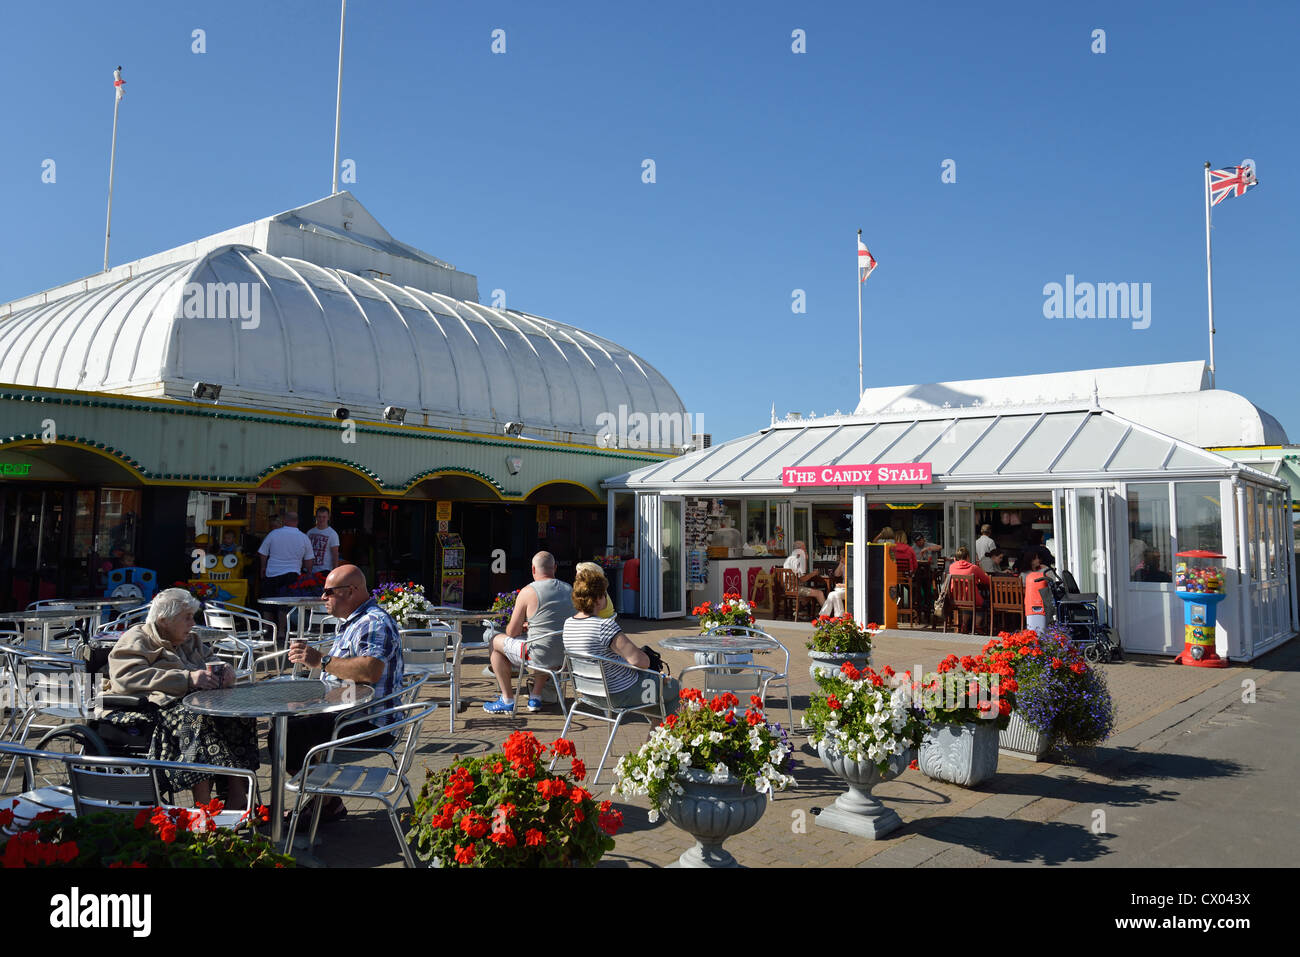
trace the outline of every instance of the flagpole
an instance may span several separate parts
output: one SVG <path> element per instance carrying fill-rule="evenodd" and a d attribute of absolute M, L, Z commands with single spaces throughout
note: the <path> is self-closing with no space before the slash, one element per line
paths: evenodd
<path fill-rule="evenodd" d="M 346 0 L 342 0 L 340 19 L 340 33 L 336 103 L 336 117 L 333 162 L 332 194 L 337 194 L 339 190 L 339 160 L 340 138 L 341 103 L 344 44 L 344 27 L 346 11 Z"/>
<path fill-rule="evenodd" d="M 1209 333 L 1209 370 L 1211 382 L 1211 389 L 1215 389 L 1215 369 L 1214 340 L 1215 330 L 1213 314 L 1214 303 L 1212 281 L 1211 234 L 1210 175 L 1211 164 L 1206 161 L 1204 172 L 1206 242 L 1207 282 L 1208 315 Z"/>
<path fill-rule="evenodd" d="M 112 202 L 115 167 L 115 157 L 118 122 L 118 113 L 122 95 L 121 65 L 115 71 L 115 94 L 113 119 L 112 142 L 110 156 L 110 179 L 109 184 L 103 268 L 106 272 L 109 267 L 109 253 L 111 229 Z"/>
<path fill-rule="evenodd" d="M 862 303 L 861 290 L 863 284 L 861 278 L 861 266 L 859 262 L 858 277 L 858 338 L 859 342 L 858 354 L 859 388 L 858 398 L 861 402 L 863 387 L 863 365 L 862 356 L 863 352 L 862 343 Z M 861 242 L 862 230 L 860 228 L 857 233 L 859 245 Z"/>

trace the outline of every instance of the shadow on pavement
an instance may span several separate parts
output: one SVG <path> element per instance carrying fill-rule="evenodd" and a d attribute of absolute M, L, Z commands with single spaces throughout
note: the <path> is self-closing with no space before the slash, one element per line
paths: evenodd
<path fill-rule="evenodd" d="M 1094 860 L 1112 852 L 1099 835 L 1095 835 L 1085 826 L 1054 822 L 1043 823 L 987 817 L 927 818 L 912 825 L 915 831 L 931 839 L 966 848 L 1001 862 L 1055 865 Z"/>

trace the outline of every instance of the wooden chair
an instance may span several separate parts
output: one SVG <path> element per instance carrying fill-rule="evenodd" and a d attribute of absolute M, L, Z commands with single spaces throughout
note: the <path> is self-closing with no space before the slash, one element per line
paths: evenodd
<path fill-rule="evenodd" d="M 1018 576 L 992 575 L 991 580 L 992 584 L 991 591 L 990 622 L 989 633 L 991 637 L 994 633 L 994 619 L 999 615 L 1009 616 L 1019 624 L 1016 630 L 1025 630 L 1024 601 L 1024 587 Z"/>
<path fill-rule="evenodd" d="M 951 575 L 948 580 L 948 603 L 945 610 L 944 631 L 947 632 L 949 622 L 952 621 L 958 633 L 965 633 L 960 625 L 963 614 L 969 615 L 971 624 L 969 633 L 973 634 L 975 630 L 977 592 L 974 575 Z"/>
<path fill-rule="evenodd" d="M 775 568 L 773 574 L 775 584 L 774 595 L 777 605 L 777 616 L 784 618 L 788 615 L 794 620 L 799 620 L 800 609 L 810 609 L 805 620 L 810 620 L 816 616 L 819 609 L 815 598 L 800 595 L 798 577 L 793 569 Z"/>
<path fill-rule="evenodd" d="M 897 608 L 898 623 L 901 627 L 905 616 L 909 624 L 915 624 L 915 610 L 913 604 L 913 595 L 912 574 L 907 565 L 901 561 L 896 561 L 896 575 L 897 579 L 894 589 Z"/>
<path fill-rule="evenodd" d="M 774 584 L 771 575 L 755 569 L 757 573 L 753 579 L 750 591 L 750 602 L 756 617 L 761 613 L 770 618 L 774 616 Z"/>

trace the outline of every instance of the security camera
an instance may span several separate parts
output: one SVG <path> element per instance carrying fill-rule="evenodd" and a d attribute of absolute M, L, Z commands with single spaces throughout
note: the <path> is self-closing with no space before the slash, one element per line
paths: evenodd
<path fill-rule="evenodd" d="M 519 437 L 522 433 L 524 428 L 524 424 L 520 422 L 507 422 L 503 429 L 503 433 L 508 436 Z"/>

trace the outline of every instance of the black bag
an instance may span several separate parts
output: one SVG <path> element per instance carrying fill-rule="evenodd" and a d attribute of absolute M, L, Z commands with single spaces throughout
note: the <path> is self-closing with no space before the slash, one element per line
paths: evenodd
<path fill-rule="evenodd" d="M 661 655 L 649 645 L 641 646 L 641 650 L 646 654 L 649 660 L 649 669 L 666 675 L 671 676 L 671 670 L 665 663 Z"/>

